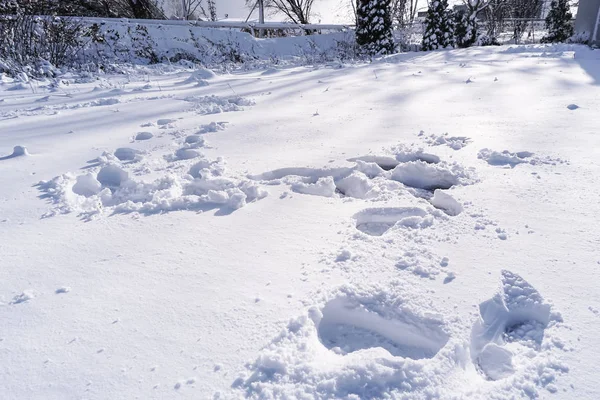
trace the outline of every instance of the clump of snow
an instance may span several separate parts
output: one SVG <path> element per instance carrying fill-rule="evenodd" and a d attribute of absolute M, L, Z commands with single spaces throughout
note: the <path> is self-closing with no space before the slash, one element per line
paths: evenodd
<path fill-rule="evenodd" d="M 453 216 L 460 214 L 463 210 L 463 206 L 450 195 L 440 189 L 436 189 L 433 196 L 431 200 L 432 205 L 436 208 L 441 209 L 447 214 Z"/>
<path fill-rule="evenodd" d="M 362 199 L 367 198 L 370 192 L 373 188 L 373 183 L 366 175 L 361 172 L 357 171 L 353 171 L 350 175 L 339 180 L 335 184 L 336 188 L 344 195 L 350 197 Z"/>
<path fill-rule="evenodd" d="M 512 363 L 512 359 L 513 355 L 512 352 L 494 343 L 488 343 L 483 348 L 479 356 L 479 366 L 484 374 L 491 380 L 498 380 L 510 376 L 515 372 Z"/>
<path fill-rule="evenodd" d="M 412 146 L 408 146 L 404 144 L 400 144 L 391 148 L 390 151 L 395 154 L 395 158 L 398 162 L 403 163 L 414 161 L 421 161 L 426 163 L 435 164 L 440 162 L 440 158 L 436 154 L 427 153 L 421 148 L 415 148 Z"/>
<path fill-rule="evenodd" d="M 187 160 L 199 157 L 201 156 L 201 154 L 198 150 L 190 148 L 180 148 L 182 149 L 178 149 L 175 153 L 175 157 L 180 160 Z"/>
<path fill-rule="evenodd" d="M 22 156 L 28 156 L 29 154 L 27 148 L 24 146 L 20 146 L 18 145 L 14 147 L 12 155 L 13 157 Z"/>
<path fill-rule="evenodd" d="M 26 290 L 21 293 L 17 295 L 14 296 L 12 300 L 9 304 L 14 304 L 12 305 L 24 303 L 34 298 L 35 298 L 34 292 L 30 290 Z"/>
<path fill-rule="evenodd" d="M 76 183 L 72 186 L 72 191 L 77 194 L 86 197 L 97 195 L 102 189 L 102 183 L 96 179 L 94 175 L 90 173 L 86 173 L 88 174 L 81 175 L 76 178 Z"/>
<path fill-rule="evenodd" d="M 150 132 L 140 132 L 135 136 L 135 140 L 147 140 L 151 139 L 154 135 Z"/>
<path fill-rule="evenodd" d="M 360 160 L 356 160 L 356 170 L 364 174 L 370 178 L 374 178 L 383 175 L 385 171 L 381 166 L 374 162 L 368 162 Z"/>
<path fill-rule="evenodd" d="M 156 124 L 159 126 L 164 126 L 172 124 L 176 122 L 178 120 L 174 119 L 164 118 L 165 119 L 160 119 L 156 121 Z"/>
<path fill-rule="evenodd" d="M 460 183 L 460 174 L 453 171 L 442 166 L 429 164 L 422 161 L 411 161 L 397 166 L 392 172 L 391 179 L 397 180 L 407 186 L 415 188 L 428 190 L 443 189 L 448 189 Z"/>
<path fill-rule="evenodd" d="M 13 151 L 10 155 L 2 157 L 0 157 L 0 160 L 5 160 L 18 157 L 24 156 L 28 156 L 30 155 L 26 147 L 24 146 L 16 145 L 18 146 L 14 146 Z"/>
<path fill-rule="evenodd" d="M 130 148 L 117 148 L 114 153 L 114 155 L 118 160 L 123 161 L 132 161 L 137 160 L 139 159 L 142 152 L 139 150 L 134 149 Z"/>
<path fill-rule="evenodd" d="M 105 106 L 114 105 L 120 103 L 120 100 L 117 98 L 103 98 L 105 99 L 101 99 L 95 100 L 89 103 L 82 104 L 83 107 L 92 106 Z"/>
<path fill-rule="evenodd" d="M 213 79 L 217 75 L 212 71 L 205 68 L 199 68 L 191 73 L 189 77 L 185 79 L 182 83 L 185 84 L 189 84 L 194 83 L 198 86 L 208 86 L 209 84 L 208 80 Z"/>
<path fill-rule="evenodd" d="M 200 145 L 204 143 L 204 138 L 198 135 L 190 135 L 185 138 L 185 143 L 190 144 L 200 144 Z"/>
<path fill-rule="evenodd" d="M 454 150 L 459 150 L 466 146 L 470 142 L 470 138 L 462 136 L 450 136 L 446 132 L 445 134 L 439 135 L 432 134 L 428 136 L 424 137 L 424 141 L 431 146 L 437 146 L 444 145 L 449 147 Z"/>
<path fill-rule="evenodd" d="M 343 249 L 337 256 L 335 260 L 337 262 L 344 262 L 349 260 L 352 258 L 352 254 L 349 250 L 345 249 Z"/>
<path fill-rule="evenodd" d="M 317 179 L 317 181 L 313 183 L 298 182 L 291 185 L 291 189 L 296 192 L 299 193 L 307 194 L 326 197 L 331 197 L 335 196 L 336 186 L 333 177 L 329 176 Z"/>
<path fill-rule="evenodd" d="M 111 188 L 115 188 L 119 187 L 122 183 L 128 180 L 128 172 L 124 171 L 121 167 L 113 164 L 109 164 L 101 168 L 96 178 L 98 182 L 104 186 Z"/>
<path fill-rule="evenodd" d="M 226 122 L 214 122 L 204 125 L 201 126 L 196 133 L 198 135 L 207 133 L 211 133 L 220 131 L 225 129 L 225 126 Z"/>

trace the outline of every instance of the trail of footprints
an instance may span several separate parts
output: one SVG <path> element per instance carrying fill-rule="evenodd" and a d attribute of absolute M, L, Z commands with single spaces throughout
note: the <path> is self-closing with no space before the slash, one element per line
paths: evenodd
<path fill-rule="evenodd" d="M 111 213 L 140 213 L 146 215 L 179 210 L 208 211 L 214 209 L 223 214 L 231 212 L 266 196 L 267 192 L 253 181 L 226 176 L 226 165 L 222 156 L 212 160 L 205 157 L 201 149 L 207 148 L 206 135 L 224 130 L 228 122 L 216 121 L 201 126 L 194 131 L 178 129 L 178 119 L 162 118 L 154 122 L 145 123 L 141 127 L 157 129 L 154 133 L 148 130 L 137 133 L 131 137 L 131 147 L 121 147 L 111 152 L 106 152 L 83 167 L 84 174 L 66 174 L 37 184 L 42 196 L 54 206 L 44 217 L 50 217 L 57 214 L 75 212 L 84 220 L 90 220 L 107 211 Z M 217 113 L 243 110 L 241 106 L 254 104 L 241 98 L 228 99 L 211 96 L 185 101 L 198 101 L 204 106 L 210 108 L 210 113 Z M 133 176 L 144 176 L 145 180 L 138 179 Z M 177 146 L 174 151 L 168 148 Z M 171 136 L 171 141 L 164 141 Z"/>
<path fill-rule="evenodd" d="M 405 290 L 397 281 L 383 287 L 375 285 L 345 286 L 326 297 L 324 302 L 309 309 L 307 315 L 291 321 L 284 332 L 263 350 L 260 358 L 248 366 L 250 376 L 242 376 L 232 383 L 234 388 L 244 389 L 247 397 L 266 396 L 297 390 L 302 393 L 310 393 L 317 398 L 344 398 L 351 395 L 360 398 L 380 398 L 397 392 L 404 396 L 420 393 L 429 386 L 442 386 L 447 377 L 463 372 L 465 382 L 470 379 L 464 364 L 466 358 L 484 381 L 500 381 L 516 374 L 534 384 L 529 394 L 536 396 L 536 386 L 555 392 L 554 379 L 569 369 L 548 354 L 564 347 L 546 338 L 547 332 L 562 323 L 561 317 L 527 281 L 511 271 L 502 270 L 500 280 L 500 288 L 496 294 L 478 306 L 478 315 L 464 344 L 465 334 L 457 335 L 455 327 L 438 313 L 434 304 L 414 304 L 415 287 Z M 335 168 L 284 168 L 249 177 L 272 184 L 289 184 L 293 190 L 300 193 L 333 197 L 349 197 L 379 201 L 389 200 L 389 193 L 398 194 L 396 182 L 413 196 L 425 200 L 451 218 L 463 212 L 463 206 L 445 191 L 455 185 L 468 185 L 477 182 L 474 172 L 442 161 L 434 154 L 400 146 L 395 149 L 396 156 L 365 156 L 348 159 L 356 166 Z M 386 236 L 391 229 L 425 229 L 433 224 L 434 213 L 423 207 L 369 207 L 353 215 L 356 229 L 366 235 L 376 237 Z M 445 145 L 458 151 L 471 141 L 467 137 L 430 136 L 423 138 L 431 146 Z M 395 266 L 429 278 L 439 272 L 424 271 L 419 262 L 410 262 L 416 255 L 408 251 Z M 358 366 L 366 351 L 380 356 L 375 361 L 383 370 L 368 365 Z M 353 259 L 349 250 L 337 254 L 336 263 Z M 485 229 L 492 221 L 478 218 L 475 230 Z M 317 367 L 333 362 L 327 351 L 341 358 L 334 362 L 337 368 Z M 437 269 L 447 268 L 449 261 L 446 256 L 440 261 Z M 449 272 L 444 280 L 444 284 L 452 282 L 456 274 Z M 506 239 L 505 230 L 496 227 L 499 239 Z M 464 357 L 455 351 L 460 348 L 468 349 Z M 325 386 L 319 382 L 333 382 Z M 436 372 L 427 372 L 428 367 Z"/>

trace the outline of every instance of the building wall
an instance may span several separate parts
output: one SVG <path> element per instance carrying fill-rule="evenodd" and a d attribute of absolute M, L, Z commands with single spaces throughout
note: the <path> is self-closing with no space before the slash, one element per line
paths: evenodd
<path fill-rule="evenodd" d="M 597 30 L 595 39 L 591 37 L 594 31 L 597 21 L 600 8 L 600 0 L 580 0 L 575 23 L 575 32 L 580 33 L 585 32 L 589 34 L 592 42 L 600 42 L 600 26 Z"/>

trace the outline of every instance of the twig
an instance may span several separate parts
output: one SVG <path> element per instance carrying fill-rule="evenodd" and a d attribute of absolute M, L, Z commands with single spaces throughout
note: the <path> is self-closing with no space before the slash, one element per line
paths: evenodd
<path fill-rule="evenodd" d="M 227 84 L 234 94 L 237 96 L 237 94 L 228 82 Z"/>

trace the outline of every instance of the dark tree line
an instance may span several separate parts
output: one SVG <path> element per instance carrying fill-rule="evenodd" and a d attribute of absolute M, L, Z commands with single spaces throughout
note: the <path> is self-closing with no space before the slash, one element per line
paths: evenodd
<path fill-rule="evenodd" d="M 165 17 L 160 7 L 157 5 L 155 0 L 0 0 L 0 13 L 5 15 L 21 13 L 37 15 L 83 16 L 146 19 L 164 19 Z"/>

